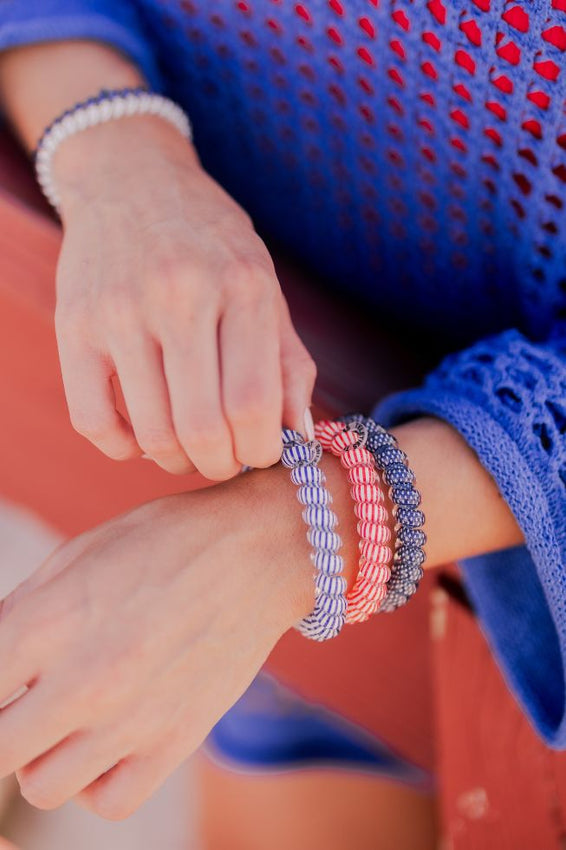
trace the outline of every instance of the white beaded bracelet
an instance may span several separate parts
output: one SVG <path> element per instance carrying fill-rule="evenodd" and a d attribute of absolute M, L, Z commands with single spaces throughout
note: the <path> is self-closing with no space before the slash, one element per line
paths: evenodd
<path fill-rule="evenodd" d="M 60 144 L 69 137 L 88 128 L 116 119 L 138 115 L 155 115 L 173 124 L 183 136 L 191 141 L 192 135 L 191 124 L 186 114 L 174 101 L 141 87 L 115 90 L 103 90 L 96 96 L 77 104 L 63 113 L 50 124 L 43 133 L 36 148 L 34 159 L 37 179 L 44 194 L 52 206 L 59 212 L 60 198 L 52 176 L 52 163 L 53 157 Z"/>

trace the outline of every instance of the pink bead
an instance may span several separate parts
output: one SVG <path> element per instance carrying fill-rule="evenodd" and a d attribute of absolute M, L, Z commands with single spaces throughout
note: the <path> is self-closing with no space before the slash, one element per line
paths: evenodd
<path fill-rule="evenodd" d="M 336 454 L 340 454 L 347 449 L 356 445 L 359 441 L 359 435 L 355 432 L 345 430 L 335 436 L 332 442 L 331 450 Z"/>
<path fill-rule="evenodd" d="M 321 420 L 315 424 L 315 438 L 320 441 L 324 448 L 330 449 L 333 439 L 344 428 L 343 424 L 330 421 L 331 420 Z"/>
<path fill-rule="evenodd" d="M 389 542 L 391 538 L 391 531 L 387 526 L 373 522 L 369 522 L 364 520 L 360 520 L 357 525 L 357 531 L 360 537 L 365 540 L 370 540 L 374 543 L 385 544 Z"/>
<path fill-rule="evenodd" d="M 374 523 L 383 523 L 387 521 L 387 510 L 383 505 L 373 502 L 363 502 L 355 505 L 354 510 L 356 515 L 359 519 Z"/>
<path fill-rule="evenodd" d="M 358 502 L 363 502 L 376 503 L 384 501 L 384 494 L 380 487 L 379 487 L 374 484 L 354 484 L 351 490 L 352 497 Z"/>
<path fill-rule="evenodd" d="M 352 601 L 352 605 L 356 604 L 357 600 L 365 599 L 369 602 L 375 602 L 383 598 L 383 593 L 384 585 L 372 582 L 363 575 L 359 575 L 349 597 Z"/>
<path fill-rule="evenodd" d="M 382 564 L 378 564 L 368 561 L 362 561 L 358 574 L 368 579 L 372 583 L 385 585 L 391 575 L 391 571 L 389 567 Z"/>
<path fill-rule="evenodd" d="M 364 540 L 361 545 L 360 548 L 361 557 L 376 564 L 390 564 L 393 556 L 390 548 L 373 542 L 369 540 Z"/>
<path fill-rule="evenodd" d="M 351 468 L 357 466 L 374 466 L 374 459 L 370 452 L 365 447 L 358 447 L 356 448 L 350 448 L 343 452 L 341 459 L 343 466 L 347 468 Z"/>
<path fill-rule="evenodd" d="M 378 478 L 374 468 L 373 470 L 370 466 L 357 466 L 349 469 L 348 476 L 350 483 L 355 484 L 374 484 Z"/>

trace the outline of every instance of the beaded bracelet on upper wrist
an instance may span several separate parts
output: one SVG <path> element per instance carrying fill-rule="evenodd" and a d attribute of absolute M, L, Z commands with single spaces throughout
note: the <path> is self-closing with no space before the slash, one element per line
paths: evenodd
<path fill-rule="evenodd" d="M 394 505 L 393 511 L 396 521 L 396 538 L 392 574 L 388 584 L 387 593 L 379 608 L 379 612 L 390 612 L 405 604 L 416 591 L 423 574 L 422 566 L 426 557 L 423 547 L 426 542 L 426 536 L 422 528 L 425 522 L 424 514 L 419 508 L 421 500 L 420 494 L 414 485 L 415 475 L 409 467 L 407 455 L 400 449 L 394 436 L 373 420 L 358 414 L 352 414 L 341 419 L 348 424 L 363 423 L 367 430 L 366 447 L 372 454 L 386 484 L 389 488 L 389 496 Z"/>
<path fill-rule="evenodd" d="M 116 119 L 139 115 L 154 115 L 168 121 L 184 136 L 190 140 L 192 136 L 191 124 L 185 112 L 173 101 L 142 86 L 111 90 L 103 89 L 95 96 L 77 103 L 57 117 L 44 131 L 37 145 L 34 155 L 35 169 L 38 182 L 45 196 L 55 210 L 59 212 L 60 198 L 52 176 L 52 162 L 54 154 L 61 143 L 69 137 L 88 128 Z"/>

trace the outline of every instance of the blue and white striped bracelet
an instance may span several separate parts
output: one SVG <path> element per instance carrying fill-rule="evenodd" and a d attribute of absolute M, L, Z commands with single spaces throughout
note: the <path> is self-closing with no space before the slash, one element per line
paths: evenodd
<path fill-rule="evenodd" d="M 414 485 L 415 475 L 409 467 L 407 455 L 400 449 L 394 436 L 373 420 L 357 413 L 341 418 L 348 423 L 363 423 L 367 429 L 366 447 L 373 455 L 377 466 L 381 471 L 384 483 L 389 487 L 389 496 L 394 505 L 393 511 L 396 521 L 396 537 L 394 558 L 391 578 L 388 583 L 387 593 L 379 608 L 379 612 L 392 612 L 407 602 L 416 591 L 423 574 L 422 566 L 426 557 L 423 547 L 426 543 L 426 536 L 422 528 L 425 522 L 425 516 L 419 508 L 421 500 L 420 494 Z"/>
<path fill-rule="evenodd" d="M 305 441 L 301 434 L 290 429 L 282 429 L 283 448 L 281 463 L 291 470 L 291 479 L 299 488 L 297 494 L 299 502 L 304 505 L 303 518 L 309 529 L 307 537 L 313 548 L 311 555 L 315 568 L 315 606 L 312 612 L 295 626 L 305 637 L 318 641 L 323 641 L 336 636 L 344 625 L 346 612 L 346 581 L 342 575 L 343 559 L 338 553 L 343 541 L 335 530 L 338 520 L 336 514 L 329 508 L 332 498 L 325 486 L 325 476 L 319 465 L 322 454 L 322 447 L 318 441 Z"/>

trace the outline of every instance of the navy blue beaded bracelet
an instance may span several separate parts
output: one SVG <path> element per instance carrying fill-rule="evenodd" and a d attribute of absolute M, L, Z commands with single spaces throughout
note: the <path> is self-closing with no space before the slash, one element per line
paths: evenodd
<path fill-rule="evenodd" d="M 420 510 L 421 496 L 414 484 L 415 476 L 409 467 L 406 454 L 400 449 L 394 436 L 373 420 L 357 413 L 341 418 L 346 423 L 363 423 L 367 429 L 366 447 L 372 454 L 385 482 L 389 488 L 389 496 L 394 505 L 393 510 L 396 521 L 396 537 L 394 558 L 391 578 L 388 583 L 387 593 L 379 608 L 379 612 L 390 612 L 405 604 L 416 591 L 423 574 L 422 566 L 426 557 L 423 547 L 426 543 L 426 536 L 422 528 L 425 522 L 424 513 Z"/>

